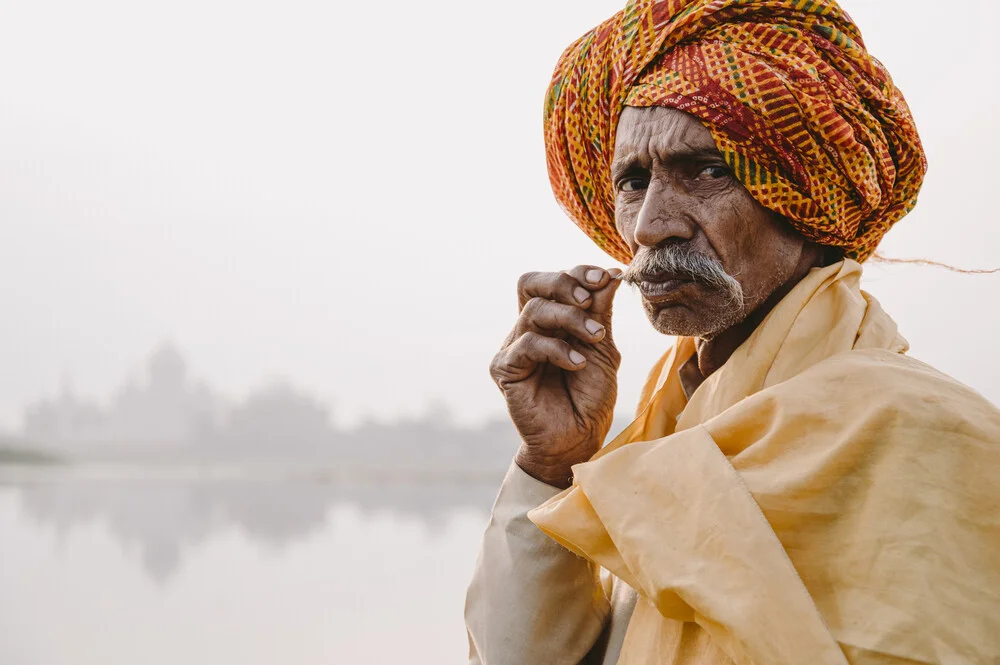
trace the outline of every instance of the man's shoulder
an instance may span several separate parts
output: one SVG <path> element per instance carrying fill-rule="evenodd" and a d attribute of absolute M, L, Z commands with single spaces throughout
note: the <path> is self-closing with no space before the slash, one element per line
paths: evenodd
<path fill-rule="evenodd" d="M 814 397 L 822 395 L 822 399 L 797 399 L 803 409 L 816 411 L 831 416 L 840 416 L 854 422 L 864 421 L 877 423 L 884 427 L 920 427 L 947 430 L 1000 444 L 1000 409 L 975 390 L 931 366 L 908 355 L 884 350 L 868 349 L 837 354 L 813 366 L 774 388 L 783 396 L 808 394 Z"/>

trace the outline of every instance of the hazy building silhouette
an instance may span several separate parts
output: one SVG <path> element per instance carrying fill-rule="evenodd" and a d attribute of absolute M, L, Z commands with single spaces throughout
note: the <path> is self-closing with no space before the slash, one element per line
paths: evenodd
<path fill-rule="evenodd" d="M 80 399 L 74 394 L 68 380 L 64 379 L 62 389 L 57 397 L 50 399 L 44 399 L 28 407 L 24 415 L 23 436 L 29 439 L 54 444 L 74 444 L 97 440 L 105 433 L 106 415 L 96 404 Z"/>
<path fill-rule="evenodd" d="M 202 385 L 195 386 L 190 383 L 186 363 L 177 349 L 172 344 L 164 344 L 151 355 L 147 363 L 145 383 L 129 383 L 118 391 L 108 413 L 105 442 L 168 445 L 178 446 L 192 442 L 205 435 L 218 419 L 219 401 L 208 388 Z"/>
<path fill-rule="evenodd" d="M 218 440 L 226 446 L 248 452 L 294 453 L 303 449 L 324 449 L 331 452 L 334 439 L 334 432 L 331 427 L 329 409 L 322 403 L 286 384 L 273 384 L 254 392 L 243 402 L 229 412 L 223 429 L 218 433 Z"/>
<path fill-rule="evenodd" d="M 52 446 L 79 446 L 85 444 L 120 444 L 180 446 L 205 437 L 217 427 L 221 412 L 220 401 L 205 385 L 192 385 L 188 379 L 186 363 L 177 349 L 169 343 L 162 345 L 150 355 L 146 365 L 144 381 L 129 381 L 117 391 L 109 407 L 103 409 L 91 402 L 76 398 L 66 381 L 59 396 L 53 399 L 44 399 L 25 410 L 23 435 L 28 439 Z"/>
<path fill-rule="evenodd" d="M 23 438 L 62 453 L 126 458 L 132 461 L 239 461 L 246 458 L 319 469 L 333 478 L 348 472 L 370 480 L 392 478 L 421 479 L 426 482 L 479 479 L 507 468 L 521 440 L 508 417 L 500 417 L 476 427 L 457 426 L 445 405 L 432 401 L 423 415 L 386 421 L 371 419 L 352 429 L 337 429 L 332 425 L 330 407 L 287 382 L 264 385 L 239 402 L 228 403 L 203 384 L 192 381 L 184 357 L 172 344 L 163 344 L 149 356 L 143 376 L 122 386 L 106 409 L 75 396 L 67 383 L 57 397 L 30 406 L 25 413 Z M 616 435 L 628 420 L 617 419 L 611 433 Z"/>

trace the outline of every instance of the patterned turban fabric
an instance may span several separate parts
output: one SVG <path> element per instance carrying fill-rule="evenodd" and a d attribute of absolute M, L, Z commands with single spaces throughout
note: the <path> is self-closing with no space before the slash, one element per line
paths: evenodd
<path fill-rule="evenodd" d="M 891 226 L 913 208 L 926 170 L 926 160 L 910 110 L 884 67 L 866 51 L 859 29 L 833 0 L 633 0 L 621 11 L 571 44 L 560 57 L 548 91 L 544 116 L 546 151 L 550 179 L 556 198 L 576 224 L 613 258 L 628 264 L 632 253 L 615 228 L 613 187 L 610 172 L 618 120 L 625 106 L 665 106 L 690 113 L 706 125 L 736 178 L 761 205 L 785 217 L 804 236 L 823 245 L 841 248 L 847 257 L 865 261 Z"/>

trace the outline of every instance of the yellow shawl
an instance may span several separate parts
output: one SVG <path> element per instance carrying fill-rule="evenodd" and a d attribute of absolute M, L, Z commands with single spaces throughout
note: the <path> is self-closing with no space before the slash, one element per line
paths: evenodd
<path fill-rule="evenodd" d="M 654 368 L 641 399 L 638 419 L 588 463 L 574 467 L 575 485 L 530 513 L 530 518 L 552 538 L 621 579 L 640 594 L 618 663 L 752 663 L 756 665 L 842 665 L 846 663 L 1000 663 L 1000 443 L 1000 412 L 974 391 L 904 354 L 908 345 L 875 300 L 860 289 L 861 266 L 851 260 L 811 272 L 775 307 L 756 332 L 686 401 L 677 372 L 694 351 L 693 340 L 683 338 Z"/>

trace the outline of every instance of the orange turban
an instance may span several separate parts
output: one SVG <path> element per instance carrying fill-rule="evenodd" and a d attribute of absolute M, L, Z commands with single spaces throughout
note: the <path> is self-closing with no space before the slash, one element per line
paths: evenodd
<path fill-rule="evenodd" d="M 863 261 L 871 255 L 888 229 L 914 207 L 926 168 L 926 159 L 909 108 L 884 67 L 867 52 L 858 28 L 833 0 L 630 0 L 624 9 L 570 45 L 560 58 L 547 94 L 544 119 L 548 169 L 555 196 L 576 224 L 613 258 L 628 263 L 632 254 L 614 226 L 614 194 L 610 174 L 617 124 L 624 106 L 665 106 L 691 113 L 705 124 L 735 176 L 758 202 L 786 218 L 802 235 L 821 244 L 841 248 L 848 257 Z"/>

